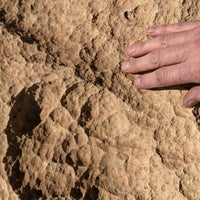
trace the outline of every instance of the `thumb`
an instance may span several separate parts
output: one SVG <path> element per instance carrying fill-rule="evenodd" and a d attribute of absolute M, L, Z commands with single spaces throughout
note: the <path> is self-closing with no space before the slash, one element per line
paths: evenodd
<path fill-rule="evenodd" d="M 183 106 L 186 107 L 191 108 L 193 107 L 200 102 L 200 86 L 196 86 L 196 87 L 191 88 L 187 93 L 184 98 L 183 101 Z"/>

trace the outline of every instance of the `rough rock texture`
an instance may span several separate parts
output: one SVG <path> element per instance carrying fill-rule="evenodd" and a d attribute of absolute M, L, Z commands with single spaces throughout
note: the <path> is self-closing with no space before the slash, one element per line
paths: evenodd
<path fill-rule="evenodd" d="M 181 108 L 181 100 L 186 91 L 182 90 L 147 91 L 135 89 L 132 83 L 134 76 L 123 74 L 120 70 L 120 62 L 126 58 L 124 50 L 128 45 L 139 40 L 145 40 L 146 27 L 156 24 L 171 23 L 200 18 L 200 2 L 188 0 L 112 0 L 108 1 L 86 0 L 82 1 L 74 0 L 0 0 L 0 130 L 0 199 L 6 200 L 25 199 L 62 199 L 73 200 L 77 199 L 88 200 L 92 199 L 108 200 L 200 200 L 200 134 L 192 110 Z M 199 112 L 197 108 L 194 113 L 199 121 Z"/>

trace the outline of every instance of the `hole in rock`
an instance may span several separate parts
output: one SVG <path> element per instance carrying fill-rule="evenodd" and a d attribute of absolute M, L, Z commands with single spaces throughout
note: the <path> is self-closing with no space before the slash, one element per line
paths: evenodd
<path fill-rule="evenodd" d="M 81 193 L 80 188 L 72 188 L 70 194 L 72 197 L 78 200 L 79 199 L 82 197 L 82 191 Z"/>
<path fill-rule="evenodd" d="M 85 195 L 84 200 L 94 200 L 98 199 L 98 196 L 99 192 L 98 187 L 97 189 L 94 185 L 93 187 L 88 189 Z"/>
<path fill-rule="evenodd" d="M 22 194 L 20 195 L 20 199 L 23 200 L 37 200 L 42 197 L 43 197 L 42 192 L 41 190 L 31 189 L 29 185 L 27 185 L 23 190 Z"/>
<path fill-rule="evenodd" d="M 8 146 L 7 150 L 6 155 L 3 160 L 8 177 L 11 185 L 14 191 L 21 196 L 26 196 L 29 194 L 35 194 L 35 192 L 29 187 L 22 188 L 22 184 L 24 177 L 24 173 L 20 169 L 20 158 L 22 153 L 21 146 L 21 139 L 25 136 L 29 138 L 32 136 L 32 130 L 41 122 L 40 115 L 41 110 L 36 101 L 35 100 L 35 92 L 38 88 L 37 84 L 32 86 L 26 90 L 24 88 L 16 97 L 12 99 L 12 108 L 9 115 L 9 120 L 5 132 L 7 136 Z"/>
<path fill-rule="evenodd" d="M 40 115 L 41 110 L 34 98 L 34 94 L 36 90 L 39 87 L 36 85 L 34 85 L 26 91 L 24 89 L 18 94 L 16 98 L 13 99 L 14 103 L 13 105 L 9 117 L 10 115 L 9 123 L 8 121 L 7 133 L 12 132 L 13 136 L 15 135 L 17 136 L 21 136 L 26 133 L 31 131 L 34 128 L 41 122 Z"/>
<path fill-rule="evenodd" d="M 200 103 L 199 103 L 193 108 L 192 112 L 196 120 L 197 125 L 199 130 L 200 130 Z"/>

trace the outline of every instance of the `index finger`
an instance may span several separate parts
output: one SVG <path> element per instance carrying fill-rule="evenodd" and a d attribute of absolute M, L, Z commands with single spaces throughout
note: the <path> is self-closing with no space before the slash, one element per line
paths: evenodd
<path fill-rule="evenodd" d="M 174 24 L 164 25 L 160 25 L 153 27 L 149 28 L 148 31 L 148 35 L 154 37 L 158 36 L 159 35 L 169 33 L 173 33 L 185 31 L 190 30 L 196 28 L 200 26 L 200 20 L 195 20 L 197 21 L 182 22 Z"/>
<path fill-rule="evenodd" d="M 135 44 L 130 46 L 127 50 L 127 54 L 130 56 L 134 57 L 138 57 L 146 54 L 154 50 L 161 49 L 168 47 L 177 45 L 183 43 L 187 42 L 189 40 L 193 37 L 193 32 L 189 31 L 183 31 L 185 32 L 175 33 L 171 33 L 162 35 L 158 37 Z"/>

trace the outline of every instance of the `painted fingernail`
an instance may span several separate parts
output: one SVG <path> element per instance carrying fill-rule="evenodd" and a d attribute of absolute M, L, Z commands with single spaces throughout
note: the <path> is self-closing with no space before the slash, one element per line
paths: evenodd
<path fill-rule="evenodd" d="M 141 78 L 137 78 L 134 82 L 134 84 L 136 87 L 140 86 L 141 82 Z"/>
<path fill-rule="evenodd" d="M 194 106 L 199 102 L 194 99 L 192 99 L 187 102 L 187 107 L 190 108 L 194 107 Z"/>
<path fill-rule="evenodd" d="M 122 63 L 121 68 L 124 72 L 125 71 L 130 67 L 130 62 L 126 61 Z"/>
<path fill-rule="evenodd" d="M 134 53 L 135 53 L 136 49 L 136 47 L 135 46 L 131 46 L 127 49 L 127 53 L 130 55 Z"/>

